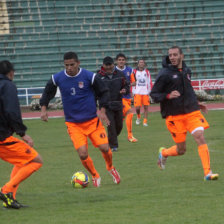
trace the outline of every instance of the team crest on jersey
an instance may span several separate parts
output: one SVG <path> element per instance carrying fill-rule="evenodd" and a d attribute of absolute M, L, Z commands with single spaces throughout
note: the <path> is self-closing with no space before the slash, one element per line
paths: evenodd
<path fill-rule="evenodd" d="M 131 73 L 127 72 L 127 76 L 130 76 L 130 74 Z"/>
<path fill-rule="evenodd" d="M 173 76 L 174 79 L 178 78 L 178 76 L 179 75 L 175 74 Z"/>
<path fill-rule="evenodd" d="M 79 88 L 83 88 L 84 86 L 84 82 L 79 82 L 78 84 Z"/>

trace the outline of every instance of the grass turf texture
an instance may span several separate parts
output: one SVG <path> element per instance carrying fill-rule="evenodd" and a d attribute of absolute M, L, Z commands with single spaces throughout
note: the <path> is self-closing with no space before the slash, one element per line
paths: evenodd
<path fill-rule="evenodd" d="M 42 168 L 21 184 L 17 194 L 17 199 L 22 203 L 30 205 L 30 208 L 17 210 L 7 209 L 0 209 L 1 222 L 23 224 L 56 223 L 103 224 L 163 224 L 198 223 L 209 224 L 214 223 L 219 224 L 223 223 L 224 198 L 223 193 L 223 172 L 224 167 L 223 158 L 224 154 L 223 147 L 223 135 L 224 115 L 223 111 L 210 111 L 206 117 L 211 127 L 204 132 L 210 151 L 212 170 L 220 174 L 220 180 L 212 182 L 204 182 L 201 164 L 197 151 L 197 147 L 189 133 L 187 140 L 187 152 L 184 156 L 168 158 L 165 171 L 160 171 L 157 166 L 158 147 L 163 146 L 171 146 L 173 142 L 159 113 L 151 113 L 149 117 L 149 127 L 135 126 L 135 116 L 133 122 L 134 136 L 139 139 L 139 143 L 128 143 L 125 126 L 119 138 L 119 151 L 113 154 L 114 164 L 120 173 L 122 181 L 119 185 L 115 185 L 106 170 L 104 161 L 100 152 L 89 144 L 89 152 L 102 178 L 102 187 L 94 188 L 91 182 L 89 187 L 84 189 L 76 189 L 72 188 L 70 181 L 72 175 L 75 171 L 84 170 L 75 151 L 66 131 L 63 119 L 50 119 L 47 124 L 38 120 L 30 120 L 25 122 L 29 129 L 27 134 L 31 135 L 35 142 L 35 147 L 45 160 Z M 1 185 L 8 180 L 12 166 L 2 161 L 0 165 L 1 169 L 0 176 Z"/>

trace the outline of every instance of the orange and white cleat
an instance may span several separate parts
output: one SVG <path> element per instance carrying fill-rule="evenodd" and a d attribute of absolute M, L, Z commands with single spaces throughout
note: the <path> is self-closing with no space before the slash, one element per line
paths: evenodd
<path fill-rule="evenodd" d="M 136 143 L 138 141 L 135 137 L 131 136 L 132 137 L 128 137 L 128 141 L 134 143 Z"/>
<path fill-rule="evenodd" d="M 112 169 L 109 171 L 108 171 L 112 177 L 113 178 L 113 182 L 116 184 L 119 184 L 121 180 L 120 176 L 118 172 L 114 167 L 113 169 Z"/>

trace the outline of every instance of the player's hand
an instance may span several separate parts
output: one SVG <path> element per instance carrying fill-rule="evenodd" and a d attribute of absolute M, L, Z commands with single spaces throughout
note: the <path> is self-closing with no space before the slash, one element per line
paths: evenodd
<path fill-rule="evenodd" d="M 106 112 L 105 108 L 100 108 L 102 109 L 98 111 L 98 116 L 99 118 L 102 122 L 104 124 L 107 126 L 111 125 L 110 124 L 110 121 L 107 116 L 106 113 Z"/>
<path fill-rule="evenodd" d="M 203 102 L 198 102 L 200 108 L 202 112 L 207 113 L 208 113 L 207 105 Z"/>
<path fill-rule="evenodd" d="M 178 98 L 180 95 L 179 91 L 175 90 L 173 91 L 169 94 L 169 99 L 171 99 Z"/>
<path fill-rule="evenodd" d="M 126 93 L 126 89 L 121 89 L 120 94 L 125 94 Z"/>
<path fill-rule="evenodd" d="M 41 108 L 41 120 L 47 122 L 48 120 L 48 114 L 45 106 L 44 106 L 42 107 Z"/>
<path fill-rule="evenodd" d="M 29 146 L 33 147 L 34 143 L 32 138 L 28 135 L 24 135 L 22 138 Z"/>

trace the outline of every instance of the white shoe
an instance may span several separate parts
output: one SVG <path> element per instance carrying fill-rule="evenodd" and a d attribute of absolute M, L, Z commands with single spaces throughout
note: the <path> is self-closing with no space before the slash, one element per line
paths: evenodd
<path fill-rule="evenodd" d="M 166 148 L 163 147 L 160 147 L 159 150 L 159 156 L 157 164 L 161 170 L 164 170 L 165 169 L 165 165 L 167 158 L 168 157 L 164 157 L 162 154 L 162 150 Z"/>
<path fill-rule="evenodd" d="M 139 118 L 137 118 L 136 121 L 136 125 L 139 125 L 141 122 Z"/>
<path fill-rule="evenodd" d="M 120 177 L 119 173 L 118 172 L 114 167 L 113 169 L 112 169 L 109 171 L 108 171 L 111 176 L 112 176 L 113 180 L 113 181 L 115 184 L 119 184 L 121 180 Z"/>
<path fill-rule="evenodd" d="M 100 187 L 101 181 L 101 177 L 97 178 L 92 178 L 93 185 L 96 187 Z"/>
<path fill-rule="evenodd" d="M 149 125 L 147 123 L 143 123 L 143 126 L 147 127 Z"/>

